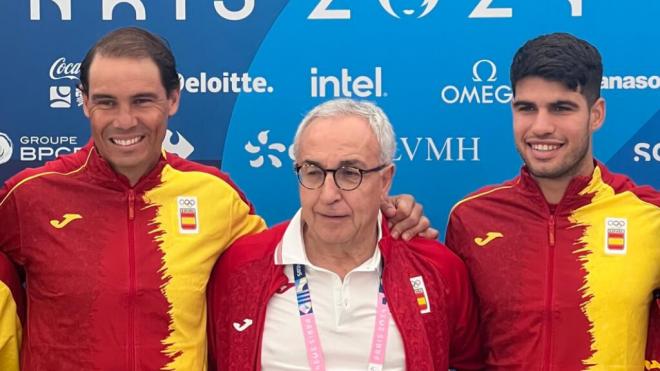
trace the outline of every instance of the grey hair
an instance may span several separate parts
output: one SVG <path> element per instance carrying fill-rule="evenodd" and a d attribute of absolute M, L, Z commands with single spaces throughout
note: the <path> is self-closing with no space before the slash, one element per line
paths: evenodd
<path fill-rule="evenodd" d="M 300 145 L 299 141 L 302 133 L 315 119 L 322 118 L 333 118 L 347 116 L 353 116 L 366 119 L 375 136 L 380 148 L 380 157 L 381 164 L 388 164 L 392 162 L 396 149 L 396 140 L 392 125 L 383 110 L 373 103 L 366 101 L 358 101 L 350 99 L 334 99 L 323 103 L 313 108 L 302 120 L 297 129 L 294 139 L 293 152 L 296 159 L 298 158 Z"/>

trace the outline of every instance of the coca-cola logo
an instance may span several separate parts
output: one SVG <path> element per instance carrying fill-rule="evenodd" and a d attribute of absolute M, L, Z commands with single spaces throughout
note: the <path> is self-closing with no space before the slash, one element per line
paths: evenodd
<path fill-rule="evenodd" d="M 50 78 L 54 80 L 64 79 L 77 80 L 78 78 L 81 63 L 67 63 L 66 58 L 62 57 L 54 61 L 50 69 Z"/>

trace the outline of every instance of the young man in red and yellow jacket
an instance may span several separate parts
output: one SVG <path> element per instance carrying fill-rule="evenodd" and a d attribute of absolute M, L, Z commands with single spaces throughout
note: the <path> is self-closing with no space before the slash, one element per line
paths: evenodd
<path fill-rule="evenodd" d="M 625 176 L 612 173 L 592 157 L 592 135 L 604 122 L 606 105 L 600 95 L 602 67 L 599 52 L 588 43 L 567 34 L 551 34 L 529 41 L 516 53 L 511 68 L 514 141 L 525 165 L 518 177 L 501 185 L 483 188 L 458 203 L 451 212 L 446 239 L 447 245 L 464 259 L 474 283 L 478 298 L 489 370 L 638 370 L 643 368 L 650 304 L 653 292 L 660 284 L 660 194 L 650 187 L 639 187 Z"/>

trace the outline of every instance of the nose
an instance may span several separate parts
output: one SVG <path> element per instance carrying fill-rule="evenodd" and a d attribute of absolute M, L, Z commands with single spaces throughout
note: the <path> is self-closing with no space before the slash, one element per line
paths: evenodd
<path fill-rule="evenodd" d="M 542 109 L 534 116 L 532 124 L 532 130 L 533 134 L 537 136 L 541 136 L 548 135 L 554 133 L 556 128 L 554 124 L 552 115 L 545 109 Z"/>
<path fill-rule="evenodd" d="M 113 122 L 113 126 L 117 128 L 124 129 L 129 129 L 134 127 L 138 125 L 138 121 L 136 116 L 132 110 L 130 105 L 123 104 L 119 104 L 118 109 L 117 107 L 116 115 Z"/>
<path fill-rule="evenodd" d="M 330 204 L 335 202 L 341 199 L 341 191 L 335 183 L 333 173 L 327 171 L 325 180 L 323 184 L 320 188 L 320 200 L 326 204 Z"/>

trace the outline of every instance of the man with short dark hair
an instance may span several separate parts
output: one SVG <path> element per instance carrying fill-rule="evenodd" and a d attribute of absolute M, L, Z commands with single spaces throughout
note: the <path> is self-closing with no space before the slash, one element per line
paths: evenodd
<path fill-rule="evenodd" d="M 239 237 L 265 229 L 265 224 L 236 186 L 219 170 L 179 158 L 161 150 L 168 119 L 178 111 L 180 94 L 174 57 L 164 41 L 145 30 L 130 27 L 113 31 L 100 40 L 88 53 L 81 67 L 81 85 L 84 101 L 84 112 L 90 121 L 93 140 L 80 151 L 48 163 L 41 168 L 26 170 L 11 178 L 0 191 L 0 249 L 26 270 L 29 313 L 21 366 L 23 370 L 206 370 L 206 310 L 205 289 L 213 265 L 225 248 Z M 415 234 L 426 228 L 409 197 L 401 208 L 414 217 L 403 224 L 418 224 L 407 232 Z"/>
<path fill-rule="evenodd" d="M 485 187 L 456 204 L 451 212 L 446 239 L 447 245 L 464 259 L 474 283 L 478 298 L 489 370 L 565 370 L 598 369 L 637 370 L 643 368 L 649 308 L 653 290 L 660 286 L 660 195 L 650 187 L 639 187 L 625 176 L 609 172 L 592 154 L 592 134 L 601 127 L 605 118 L 605 102 L 600 96 L 602 69 L 600 54 L 592 45 L 569 34 L 559 33 L 539 37 L 529 41 L 518 50 L 511 65 L 512 104 L 514 141 L 525 165 L 518 177 L 501 185 Z"/>
<path fill-rule="evenodd" d="M 219 370 L 417 370 L 478 369 L 482 368 L 481 349 L 476 312 L 471 286 L 463 262 L 437 241 L 420 238 L 404 241 L 394 240 L 379 210 L 380 199 L 388 193 L 394 173 L 393 157 L 396 143 L 391 125 L 382 110 L 371 103 L 339 99 L 326 102 L 314 108 L 301 122 L 294 141 L 295 166 L 299 182 L 300 209 L 291 221 L 237 241 L 220 260 L 209 282 L 209 339 L 211 364 Z"/>

